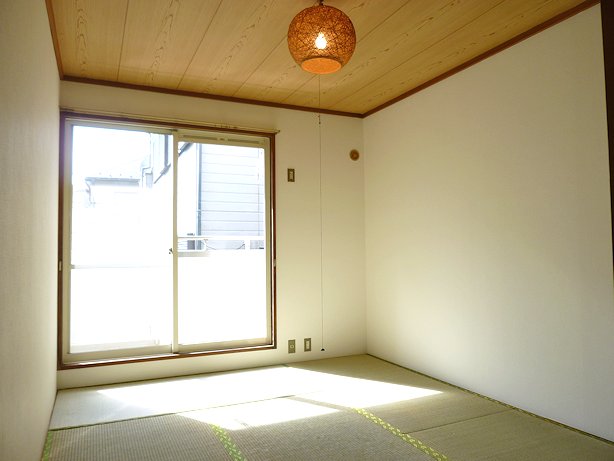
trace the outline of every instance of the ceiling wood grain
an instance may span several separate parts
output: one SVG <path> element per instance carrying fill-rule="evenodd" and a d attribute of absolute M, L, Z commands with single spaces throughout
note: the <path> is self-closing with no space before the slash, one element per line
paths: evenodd
<path fill-rule="evenodd" d="M 146 2 L 130 1 L 125 22 L 125 29 L 118 80 L 136 84 L 172 88 L 177 88 L 197 51 L 209 26 L 212 22 L 220 2 L 192 2 L 191 8 L 185 8 L 180 0 L 150 0 Z"/>
<path fill-rule="evenodd" d="M 537 30 L 598 3 L 593 0 L 327 0 L 326 4 L 343 10 L 353 21 L 357 34 L 357 46 L 353 57 L 345 67 L 335 74 L 316 76 L 305 72 L 293 61 L 287 49 L 286 36 L 289 23 L 300 10 L 317 3 L 311 0 L 46 0 L 59 66 L 65 79 L 85 79 L 99 83 L 152 88 L 156 90 L 233 99 L 252 102 L 356 114 L 370 113 L 480 58 Z"/>

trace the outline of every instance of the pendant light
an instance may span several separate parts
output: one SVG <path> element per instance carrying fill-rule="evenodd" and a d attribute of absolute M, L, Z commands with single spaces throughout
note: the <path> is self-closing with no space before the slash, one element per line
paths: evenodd
<path fill-rule="evenodd" d="M 317 74 L 329 74 L 337 71 L 347 63 L 353 54 L 356 44 L 356 34 L 352 23 L 349 17 L 339 9 L 323 4 L 323 0 L 319 0 L 318 4 L 303 10 L 296 15 L 290 24 L 287 37 L 289 51 L 294 59 L 305 71 Z"/>

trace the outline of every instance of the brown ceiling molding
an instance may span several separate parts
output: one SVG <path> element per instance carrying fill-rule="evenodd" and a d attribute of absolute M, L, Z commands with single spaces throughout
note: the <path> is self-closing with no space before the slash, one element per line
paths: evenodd
<path fill-rule="evenodd" d="M 601 9 L 604 61 L 606 101 L 606 109 L 609 155 L 611 209 L 612 229 L 612 241 L 614 245 L 614 143 L 614 7 L 611 0 L 603 0 L 601 3 Z"/>
<path fill-rule="evenodd" d="M 413 89 L 396 97 L 381 105 L 364 113 L 363 118 L 371 115 L 437 83 L 508 48 L 573 16 L 583 11 L 600 3 L 600 0 L 588 0 L 567 11 L 558 15 L 543 23 L 530 29 L 484 53 L 473 58 L 468 61 L 433 79 L 428 81 Z M 606 3 L 611 0 L 605 0 L 604 3 Z"/>
<path fill-rule="evenodd" d="M 64 73 L 62 67 L 62 61 L 60 52 L 60 48 L 55 24 L 55 18 L 52 4 L 52 0 L 45 0 L 46 7 L 53 45 L 56 58 L 56 62 L 60 79 L 64 78 Z"/>
<path fill-rule="evenodd" d="M 230 102 L 294 110 L 311 112 L 323 114 L 358 118 L 362 118 L 363 114 L 324 109 L 320 109 L 301 106 L 283 104 L 271 102 L 217 95 L 182 90 L 153 87 L 103 80 L 99 80 L 69 76 L 64 76 L 61 80 L 72 82 L 83 83 L 114 87 L 137 90 L 160 93 L 200 98 Z"/>

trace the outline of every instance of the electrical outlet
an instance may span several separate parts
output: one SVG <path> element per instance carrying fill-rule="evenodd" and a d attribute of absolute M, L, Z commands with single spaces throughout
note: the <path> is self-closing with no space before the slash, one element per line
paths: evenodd
<path fill-rule="evenodd" d="M 296 351 L 296 343 L 294 339 L 292 339 L 288 341 L 288 353 L 295 353 Z"/>
<path fill-rule="evenodd" d="M 311 338 L 304 338 L 304 351 L 307 352 L 311 351 Z"/>

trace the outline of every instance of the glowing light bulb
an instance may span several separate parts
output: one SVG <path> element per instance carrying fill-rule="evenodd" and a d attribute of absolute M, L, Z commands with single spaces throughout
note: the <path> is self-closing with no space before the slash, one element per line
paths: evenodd
<path fill-rule="evenodd" d="M 321 50 L 325 49 L 327 45 L 327 41 L 322 32 L 320 32 L 317 37 L 315 41 L 315 44 L 317 48 Z"/>

